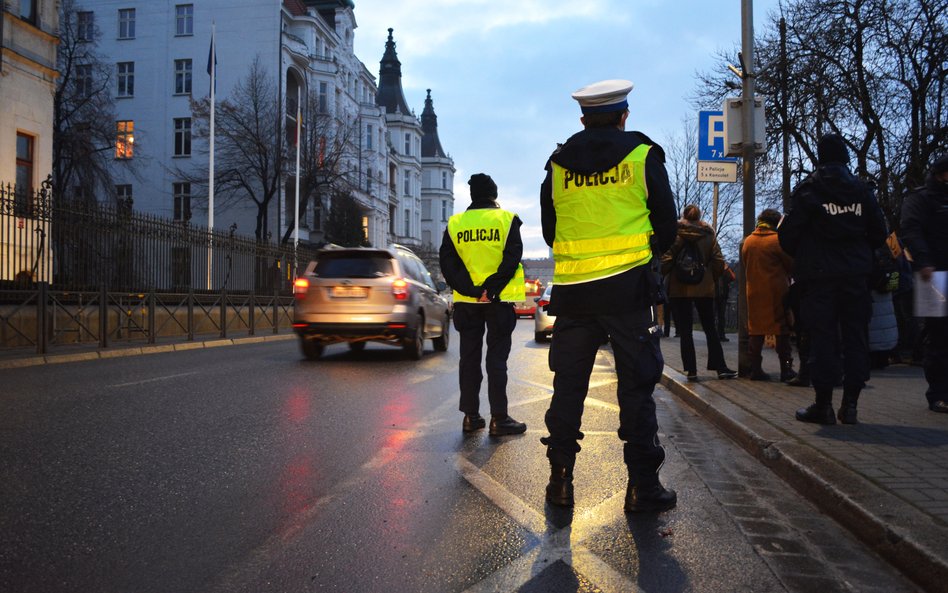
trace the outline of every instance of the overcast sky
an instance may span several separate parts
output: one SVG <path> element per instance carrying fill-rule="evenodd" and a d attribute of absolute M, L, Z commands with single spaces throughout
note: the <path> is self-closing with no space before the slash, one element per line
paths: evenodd
<path fill-rule="evenodd" d="M 427 89 L 431 88 L 442 146 L 455 162 L 455 212 L 469 206 L 468 177 L 479 172 L 490 174 L 498 185 L 500 206 L 518 213 L 523 220 L 524 258 L 544 257 L 549 254 L 541 233 L 538 195 L 546 161 L 555 146 L 580 129 L 578 106 L 569 94 L 588 83 L 611 78 L 629 79 L 636 85 L 629 97 L 630 113 L 627 129 L 641 130 L 661 145 L 681 129 L 683 119 L 695 115 L 688 101 L 695 91 L 695 73 L 713 68 L 716 52 L 739 47 L 741 40 L 741 0 L 517 0 L 510 2 L 485 0 L 355 0 L 355 53 L 376 76 L 390 26 L 402 66 L 402 85 L 408 103 L 420 117 Z M 767 13 L 777 8 L 778 0 L 754 0 L 755 31 L 761 32 Z"/>

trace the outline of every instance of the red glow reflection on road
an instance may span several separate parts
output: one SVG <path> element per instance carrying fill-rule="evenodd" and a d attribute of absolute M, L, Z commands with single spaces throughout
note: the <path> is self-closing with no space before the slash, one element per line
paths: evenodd
<path fill-rule="evenodd" d="M 282 470 L 278 485 L 281 503 L 281 509 L 287 518 L 285 527 L 293 526 L 296 517 L 305 511 L 316 498 L 315 487 L 318 468 L 310 440 L 310 433 L 305 429 L 305 425 L 312 417 L 312 395 L 301 387 L 295 387 L 287 396 L 283 406 L 283 432 L 286 436 L 286 447 L 289 460 Z"/>

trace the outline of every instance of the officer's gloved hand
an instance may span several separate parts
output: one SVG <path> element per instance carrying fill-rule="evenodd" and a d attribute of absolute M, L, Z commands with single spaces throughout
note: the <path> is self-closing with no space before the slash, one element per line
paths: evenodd
<path fill-rule="evenodd" d="M 489 299 L 493 302 L 498 302 L 499 300 L 500 293 L 503 289 L 505 284 L 501 278 L 495 273 L 488 277 L 483 284 L 483 288 L 486 292 Z"/>

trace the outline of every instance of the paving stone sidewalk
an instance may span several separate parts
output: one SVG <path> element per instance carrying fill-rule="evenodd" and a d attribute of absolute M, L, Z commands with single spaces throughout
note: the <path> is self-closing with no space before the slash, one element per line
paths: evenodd
<path fill-rule="evenodd" d="M 682 369 L 679 339 L 672 337 L 661 339 L 666 366 L 663 384 L 708 418 L 806 496 L 911 577 L 931 591 L 948 591 L 948 415 L 929 412 L 924 394 L 927 385 L 920 367 L 897 364 L 874 372 L 859 401 L 859 425 L 822 426 L 795 421 L 794 411 L 813 402 L 813 388 L 789 387 L 776 381 L 718 380 L 715 371 L 707 371 L 707 348 L 703 332 L 694 333 L 698 362 L 699 382 L 687 382 Z M 732 333 L 723 345 L 728 366 L 737 370 L 738 338 Z M 763 367 L 775 379 L 780 375 L 775 351 L 765 348 Z M 842 389 L 835 390 L 834 405 L 838 405 Z"/>

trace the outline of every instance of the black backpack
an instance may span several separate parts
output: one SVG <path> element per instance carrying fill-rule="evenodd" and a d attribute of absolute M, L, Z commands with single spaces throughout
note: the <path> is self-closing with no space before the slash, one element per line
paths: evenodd
<path fill-rule="evenodd" d="M 688 241 L 686 240 L 674 259 L 674 271 L 676 279 L 682 284 L 695 285 L 701 283 L 705 272 L 705 265 L 699 248 L 696 241 Z"/>

